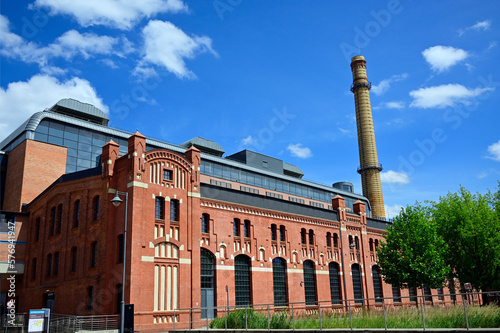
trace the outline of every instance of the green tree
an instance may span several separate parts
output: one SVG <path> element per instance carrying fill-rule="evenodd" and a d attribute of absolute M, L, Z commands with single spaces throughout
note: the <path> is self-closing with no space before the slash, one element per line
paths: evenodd
<path fill-rule="evenodd" d="M 449 272 L 449 268 L 445 262 L 444 255 L 447 248 L 443 238 L 438 235 L 436 225 L 429 217 L 428 209 L 418 203 L 401 210 L 400 214 L 393 219 L 393 224 L 387 231 L 385 239 L 377 251 L 378 260 L 383 278 L 385 282 L 401 288 L 421 288 L 424 284 L 430 288 L 438 288 L 443 285 Z"/>
<path fill-rule="evenodd" d="M 448 245 L 446 256 L 446 262 L 451 268 L 453 273 L 462 283 L 470 282 L 474 289 L 486 291 L 500 288 L 500 215 L 498 210 L 500 202 L 500 189 L 494 194 L 489 191 L 486 195 L 472 194 L 462 186 L 458 193 L 449 193 L 446 197 L 441 197 L 439 202 L 434 204 L 432 208 L 432 216 L 438 227 L 438 231 Z"/>

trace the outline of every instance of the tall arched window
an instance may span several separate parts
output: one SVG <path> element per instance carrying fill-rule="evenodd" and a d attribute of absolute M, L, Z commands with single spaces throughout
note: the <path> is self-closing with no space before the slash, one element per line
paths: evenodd
<path fill-rule="evenodd" d="M 341 299 L 340 283 L 339 266 L 336 262 L 331 262 L 329 265 L 330 288 L 331 294 L 331 298 L 332 304 L 341 304 Z"/>
<path fill-rule="evenodd" d="M 361 276 L 361 272 L 359 264 L 353 264 L 351 268 L 352 274 L 353 290 L 354 292 L 355 304 L 362 304 L 363 302 L 363 293 Z"/>
<path fill-rule="evenodd" d="M 303 262 L 304 285 L 305 297 L 306 305 L 316 305 L 316 288 L 315 271 L 314 264 L 311 260 L 307 260 Z"/>
<path fill-rule="evenodd" d="M 373 285 L 374 291 L 374 295 L 376 299 L 375 302 L 378 303 L 382 303 L 382 296 L 383 298 L 382 289 L 382 284 L 379 267 L 375 264 L 372 268 Z"/>
<path fill-rule="evenodd" d="M 202 214 L 202 233 L 207 234 L 209 233 L 209 225 L 210 215 L 208 214 Z"/>
<path fill-rule="evenodd" d="M 201 318 L 205 319 L 208 318 L 214 318 L 214 308 L 210 309 L 210 308 L 215 306 L 215 258 L 212 253 L 207 250 L 202 248 L 200 251 L 200 261 L 201 269 L 200 267 L 201 283 Z M 202 309 L 207 307 L 208 309 Z"/>
<path fill-rule="evenodd" d="M 284 259 L 280 258 L 273 258 L 273 279 L 274 301 L 274 306 L 287 306 L 287 290 L 286 267 L 286 263 Z"/>
<path fill-rule="evenodd" d="M 338 235 L 339 234 L 335 233 L 333 235 L 333 244 L 334 248 L 338 248 Z"/>
<path fill-rule="evenodd" d="M 235 257 L 235 302 L 236 306 L 247 306 L 251 304 L 251 290 L 250 267 L 250 260 L 248 256 L 243 255 L 239 255 Z"/>
<path fill-rule="evenodd" d="M 326 237 L 326 245 L 327 247 L 331 247 L 331 233 L 329 232 L 327 232 Z"/>
<path fill-rule="evenodd" d="M 301 244 L 306 244 L 306 229 L 302 228 L 301 231 Z"/>

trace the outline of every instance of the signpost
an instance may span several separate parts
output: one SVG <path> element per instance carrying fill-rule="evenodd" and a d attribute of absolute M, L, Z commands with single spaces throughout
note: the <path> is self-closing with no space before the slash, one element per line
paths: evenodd
<path fill-rule="evenodd" d="M 50 311 L 50 309 L 36 309 L 34 310 L 30 310 L 29 314 L 28 329 L 28 333 L 35 332 L 49 333 Z"/>

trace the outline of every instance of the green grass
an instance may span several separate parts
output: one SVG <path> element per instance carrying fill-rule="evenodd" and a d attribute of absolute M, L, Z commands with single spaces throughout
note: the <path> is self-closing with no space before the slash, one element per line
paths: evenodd
<path fill-rule="evenodd" d="M 424 308 L 425 324 L 426 328 L 465 328 L 466 324 L 463 306 L 436 307 L 428 307 Z M 227 329 L 244 329 L 246 321 L 249 329 L 268 329 L 267 309 L 247 309 L 245 315 L 245 310 L 237 310 L 230 312 L 227 318 Z M 422 314 L 420 308 L 399 307 L 386 310 L 387 328 L 422 328 Z M 500 306 L 491 305 L 481 307 L 475 306 L 467 306 L 467 311 L 470 328 L 500 328 Z M 383 311 L 379 310 L 363 310 L 352 314 L 353 328 L 384 328 Z M 322 328 L 350 328 L 350 320 L 349 313 L 339 313 L 322 310 Z M 320 321 L 317 311 L 313 314 L 294 314 L 295 329 L 320 329 Z M 270 329 L 291 329 L 293 325 L 291 312 L 281 311 L 270 316 Z M 210 328 L 225 328 L 225 318 L 223 313 L 222 317 L 214 318 L 210 324 Z"/>

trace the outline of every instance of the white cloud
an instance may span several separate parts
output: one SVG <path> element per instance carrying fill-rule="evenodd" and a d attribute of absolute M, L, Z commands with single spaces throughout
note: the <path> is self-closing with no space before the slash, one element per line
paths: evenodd
<path fill-rule="evenodd" d="M 244 146 L 248 146 L 252 145 L 257 142 L 256 141 L 250 134 L 249 136 L 241 140 L 241 144 Z"/>
<path fill-rule="evenodd" d="M 459 36 L 462 36 L 466 31 L 471 30 L 479 31 L 481 30 L 485 31 L 489 29 L 491 26 L 491 20 L 483 20 L 485 21 L 480 21 L 471 26 L 465 28 L 458 31 Z"/>
<path fill-rule="evenodd" d="M 352 133 L 351 130 L 344 129 L 342 128 L 338 128 L 338 129 L 342 134 L 346 135 L 350 135 Z"/>
<path fill-rule="evenodd" d="M 404 73 L 400 75 L 394 75 L 387 79 L 382 80 L 378 85 L 372 85 L 371 91 L 376 95 L 380 95 L 384 93 L 389 90 L 391 83 L 396 82 L 404 80 L 408 77 L 408 73 Z"/>
<path fill-rule="evenodd" d="M 203 36 L 189 36 L 170 22 L 156 20 L 152 20 L 144 27 L 143 32 L 144 41 L 143 58 L 136 68 L 136 72 L 145 71 L 152 64 L 162 67 L 173 73 L 180 78 L 196 78 L 196 75 L 187 68 L 184 59 L 192 59 L 197 55 L 201 53 L 209 52 L 216 56 L 218 56 L 211 46 L 212 41 L 209 37 Z"/>
<path fill-rule="evenodd" d="M 36 63 L 42 66 L 47 66 L 50 59 L 59 57 L 68 60 L 78 55 L 86 59 L 98 54 L 103 55 L 116 55 L 120 56 L 131 51 L 130 42 L 125 38 L 117 38 L 106 36 L 101 36 L 91 33 L 84 33 L 82 34 L 75 30 L 71 30 L 66 32 L 49 45 L 44 47 L 32 42 L 29 42 L 14 33 L 10 32 L 8 19 L 0 14 L 0 54 L 7 57 L 17 59 L 29 63 Z"/>
<path fill-rule="evenodd" d="M 413 100 L 410 105 L 410 107 L 430 108 L 442 108 L 454 106 L 455 104 L 460 103 L 466 104 L 470 103 L 470 99 L 488 91 L 492 91 L 495 89 L 490 87 L 469 89 L 459 84 L 446 84 L 448 85 L 443 85 L 424 88 L 414 90 L 409 93 Z"/>
<path fill-rule="evenodd" d="M 381 182 L 386 183 L 407 184 L 411 181 L 408 175 L 404 172 L 397 172 L 392 170 L 388 170 L 390 171 L 380 173 Z"/>
<path fill-rule="evenodd" d="M 0 140 L 2 140 L 10 133 L 35 112 L 39 112 L 53 105 L 59 100 L 63 98 L 73 98 L 82 102 L 91 103 L 105 112 L 108 112 L 108 107 L 102 103 L 102 99 L 98 96 L 96 91 L 87 80 L 76 77 L 65 81 L 60 81 L 52 76 L 39 74 L 32 77 L 27 81 L 22 81 L 9 83 L 6 89 L 0 88 Z"/>
<path fill-rule="evenodd" d="M 402 205 L 395 204 L 395 205 L 390 206 L 386 205 L 385 207 L 386 213 L 386 217 L 389 218 L 393 218 L 398 215 L 401 211 Z"/>
<path fill-rule="evenodd" d="M 114 69 L 118 69 L 119 68 L 115 63 L 113 60 L 109 59 L 103 59 L 99 60 L 99 61 L 110 68 Z"/>
<path fill-rule="evenodd" d="M 455 65 L 469 57 L 468 52 L 462 49 L 458 49 L 450 46 L 446 46 L 438 45 L 425 49 L 422 53 L 426 61 L 430 64 L 432 69 L 437 72 L 442 72 L 447 70 L 451 67 Z"/>
<path fill-rule="evenodd" d="M 291 154 L 292 156 L 302 158 L 307 158 L 312 157 L 312 154 L 310 149 L 306 147 L 302 147 L 302 144 L 300 143 L 296 144 L 289 144 L 287 148 L 287 149 Z"/>
<path fill-rule="evenodd" d="M 134 25 L 142 19 L 152 17 L 159 13 L 164 13 L 168 12 L 175 13 L 187 11 L 188 7 L 180 0 L 143 0 L 139 1 L 129 0 L 36 0 L 32 7 L 41 8 L 45 7 L 49 9 L 51 15 L 55 15 L 59 14 L 72 16 L 82 26 L 86 27 L 96 25 L 102 25 L 129 31 Z"/>
<path fill-rule="evenodd" d="M 487 150 L 492 155 L 487 157 L 489 158 L 496 161 L 500 161 L 500 139 L 499 141 L 490 145 L 487 149 Z"/>
<path fill-rule="evenodd" d="M 384 108 L 391 109 L 401 109 L 405 108 L 405 102 L 403 101 L 392 101 L 390 102 L 381 103 L 379 106 L 375 107 L 378 109 Z"/>

